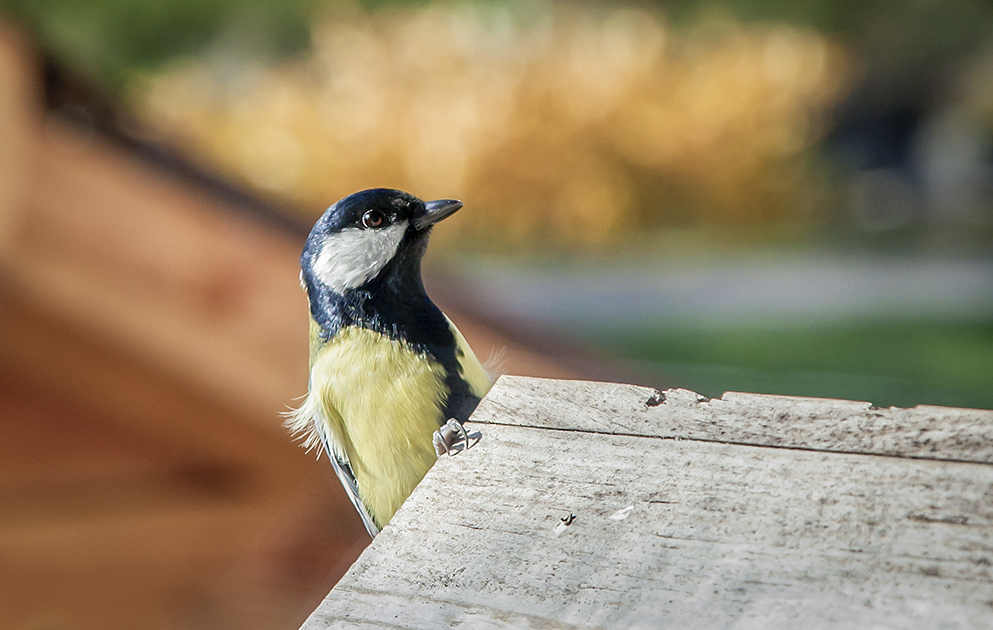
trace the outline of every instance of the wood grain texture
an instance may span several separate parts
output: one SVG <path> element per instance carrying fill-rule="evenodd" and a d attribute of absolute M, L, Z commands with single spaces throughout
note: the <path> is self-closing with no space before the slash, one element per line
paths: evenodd
<path fill-rule="evenodd" d="M 721 399 L 708 399 L 688 390 L 670 390 L 663 392 L 650 388 L 614 383 L 586 383 L 507 376 L 501 378 L 473 416 L 473 421 L 536 427 L 765 446 L 986 463 L 993 463 L 993 411 L 921 406 L 909 409 L 879 409 L 866 402 L 727 392 Z"/>
<path fill-rule="evenodd" d="M 304 629 L 332 628 L 988 628 L 993 625 L 993 469 L 979 440 L 965 434 L 968 427 L 987 432 L 992 413 L 944 409 L 876 410 L 860 403 L 733 395 L 707 404 L 684 392 L 667 392 L 665 404 L 645 408 L 651 390 L 610 384 L 502 378 L 473 418 L 487 420 L 479 446 L 457 457 L 441 458 L 404 506 L 305 624 Z M 908 427 L 934 434 L 926 446 L 915 446 Z"/>

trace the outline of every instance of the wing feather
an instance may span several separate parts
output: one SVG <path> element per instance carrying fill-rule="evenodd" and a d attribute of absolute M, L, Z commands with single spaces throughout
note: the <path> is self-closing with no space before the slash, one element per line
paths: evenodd
<path fill-rule="evenodd" d="M 313 420 L 316 430 L 319 434 L 323 449 L 328 454 L 328 458 L 348 497 L 359 514 L 362 521 L 371 537 L 375 537 L 380 531 L 359 496 L 356 478 L 346 457 L 331 447 L 329 440 L 323 428 L 327 424 L 318 410 L 317 415 Z"/>
<path fill-rule="evenodd" d="M 466 340 L 454 323 L 446 315 L 446 319 L 456 342 L 458 362 L 462 377 L 468 384 L 473 395 L 483 398 L 492 386 L 492 380 Z"/>
<path fill-rule="evenodd" d="M 370 536 L 375 537 L 380 531 L 359 495 L 358 484 L 347 457 L 341 449 L 335 447 L 335 443 L 327 434 L 327 423 L 315 399 L 313 389 L 309 387 L 309 392 L 303 404 L 298 409 L 288 413 L 286 425 L 294 434 L 304 436 L 304 444 L 309 449 L 318 448 L 327 454 L 335 472 L 349 499 L 355 508 Z"/>

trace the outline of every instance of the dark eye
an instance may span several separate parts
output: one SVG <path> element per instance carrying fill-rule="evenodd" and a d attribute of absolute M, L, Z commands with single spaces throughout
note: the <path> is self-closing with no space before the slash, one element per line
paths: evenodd
<path fill-rule="evenodd" d="M 379 228 L 386 224 L 386 217 L 384 213 L 378 210 L 368 210 L 362 217 L 362 224 L 367 228 Z"/>

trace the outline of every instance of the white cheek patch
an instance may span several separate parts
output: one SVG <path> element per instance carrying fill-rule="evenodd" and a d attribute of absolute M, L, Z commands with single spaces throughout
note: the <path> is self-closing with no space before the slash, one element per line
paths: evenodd
<path fill-rule="evenodd" d="M 394 256 L 408 226 L 408 221 L 403 221 L 379 230 L 369 229 L 347 228 L 326 238 L 314 264 L 313 269 L 315 276 L 337 293 L 357 288 L 376 276 Z"/>

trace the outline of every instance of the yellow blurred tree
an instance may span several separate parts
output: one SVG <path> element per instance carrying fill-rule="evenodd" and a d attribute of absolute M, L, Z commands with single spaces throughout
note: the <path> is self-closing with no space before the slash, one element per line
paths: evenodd
<path fill-rule="evenodd" d="M 850 58 L 840 46 L 813 31 L 784 25 L 708 24 L 679 33 L 668 26 L 661 15 L 641 9 L 551 5 L 516 13 L 506 6 L 475 4 L 435 4 L 414 9 L 338 10 L 315 20 L 312 49 L 305 57 L 266 67 L 239 68 L 194 59 L 138 82 L 133 91 L 135 107 L 168 140 L 186 147 L 230 176 L 296 204 L 316 217 L 329 203 L 356 190 L 376 186 L 403 188 L 425 198 L 459 197 L 475 209 L 454 219 L 446 237 L 467 236 L 491 243 L 596 247 L 664 225 L 751 224 L 808 219 L 811 194 L 807 152 L 820 137 L 826 112 L 842 97 L 850 76 Z"/>

